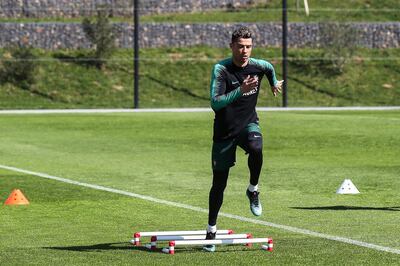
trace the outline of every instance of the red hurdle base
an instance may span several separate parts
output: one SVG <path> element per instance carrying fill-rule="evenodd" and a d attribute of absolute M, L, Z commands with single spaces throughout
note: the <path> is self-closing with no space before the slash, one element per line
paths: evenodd
<path fill-rule="evenodd" d="M 163 253 L 172 254 L 170 255 L 175 254 L 175 246 L 194 245 L 210 245 L 233 244 L 238 244 L 261 243 L 267 243 L 267 245 L 262 245 L 262 249 L 269 251 L 273 251 L 273 240 L 270 238 L 251 238 L 249 239 L 226 239 L 204 240 L 184 240 L 170 241 L 169 243 L 169 247 L 167 248 L 163 248 L 162 251 Z"/>
<path fill-rule="evenodd" d="M 164 241 L 185 240 L 205 240 L 205 236 L 203 235 L 175 235 L 173 236 L 152 236 L 151 239 L 151 244 L 147 244 L 145 245 L 148 249 L 155 250 L 157 249 L 157 241 Z M 252 238 L 252 234 L 220 234 L 222 235 L 217 234 L 216 239 L 248 239 Z M 247 246 L 251 246 L 253 244 L 249 243 L 244 244 Z"/>

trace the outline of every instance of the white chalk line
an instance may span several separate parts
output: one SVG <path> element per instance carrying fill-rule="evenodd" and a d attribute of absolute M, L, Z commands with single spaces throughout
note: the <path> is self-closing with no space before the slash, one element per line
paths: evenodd
<path fill-rule="evenodd" d="M 184 112 L 182 113 L 193 112 L 212 112 L 212 108 L 141 108 L 137 109 L 57 109 L 17 110 L 0 110 L 0 115 L 5 114 L 70 114 L 105 113 L 167 113 L 171 112 L 176 113 Z M 257 111 L 275 112 L 298 111 L 379 111 L 400 110 L 400 106 L 349 106 L 347 107 L 261 107 L 257 108 Z"/>
<path fill-rule="evenodd" d="M 204 213 L 208 213 L 208 210 L 203 208 L 166 200 L 156 198 L 149 196 L 139 194 L 93 184 L 85 183 L 50 175 L 44 173 L 40 173 L 4 165 L 0 165 L 0 168 L 7 170 L 26 174 L 67 183 L 97 190 L 110 192 L 135 198 L 166 205 L 190 210 Z M 277 224 L 261 220 L 259 220 L 221 212 L 219 215 L 225 217 L 245 222 L 267 226 L 280 229 L 291 232 L 335 241 L 377 250 L 400 255 L 400 250 L 393 248 L 378 245 L 360 241 L 342 237 L 320 233 L 308 230 L 290 226 Z"/>

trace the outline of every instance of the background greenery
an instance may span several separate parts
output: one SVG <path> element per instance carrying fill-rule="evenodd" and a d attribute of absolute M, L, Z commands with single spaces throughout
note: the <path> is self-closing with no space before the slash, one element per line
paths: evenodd
<path fill-rule="evenodd" d="M 129 108 L 133 106 L 133 50 L 119 49 L 107 63 L 104 70 L 99 70 L 84 58 L 88 51 L 56 51 L 52 52 L 39 50 L 33 51 L 40 60 L 36 62 L 37 67 L 35 83 L 26 90 L 9 82 L 0 82 L 0 109 L 18 108 Z M 289 76 L 288 82 L 289 90 L 289 106 L 353 106 L 400 105 L 400 87 L 399 83 L 400 49 L 357 49 L 353 58 L 345 65 L 343 73 L 337 73 L 328 60 L 324 60 L 324 50 L 306 49 L 290 49 Z M 140 67 L 140 106 L 144 108 L 155 107 L 209 107 L 209 85 L 212 66 L 221 59 L 230 56 L 230 50 L 206 47 L 193 47 L 191 48 L 172 48 L 142 49 Z M 276 48 L 255 48 L 253 56 L 271 61 L 274 65 L 278 78 L 281 78 L 281 50 Z M 274 98 L 270 92 L 268 83 L 263 81 L 258 106 L 281 106 L 282 101 L 281 96 Z M 4 50 L 0 50 L 0 58 L 7 59 Z"/>
<path fill-rule="evenodd" d="M 9 78 L 10 67 L 15 59 L 25 62 L 21 59 L 10 57 L 9 48 L 2 48 L 0 52 L 0 109 L 45 108 L 133 108 L 133 53 L 131 49 L 120 49 L 107 58 L 100 57 L 93 59 L 93 50 L 65 50 L 49 51 L 37 50 L 33 51 L 32 59 L 25 64 L 18 62 L 20 66 L 30 64 L 35 71 L 26 73 L 31 84 L 12 81 L 20 78 Z M 290 48 L 289 53 L 288 102 L 289 106 L 378 106 L 400 105 L 400 86 L 398 77 L 400 66 L 400 49 L 372 49 L 356 48 L 354 53 L 334 53 L 328 49 L 301 48 Z M 208 107 L 210 72 L 213 64 L 230 55 L 230 50 L 200 46 L 187 48 L 171 48 L 141 49 L 140 74 L 140 107 L 146 108 L 161 107 Z M 310 16 L 305 16 L 302 1 L 298 11 L 294 0 L 288 2 L 289 22 L 382 22 L 399 21 L 400 5 L 396 0 L 379 1 L 375 0 L 330 1 L 329 0 L 309 1 L 311 11 Z M 206 23 L 211 22 L 264 22 L 281 20 L 281 1 L 257 1 L 245 8 L 238 8 L 181 14 L 148 15 L 140 17 L 142 22 Z M 256 48 L 252 56 L 269 60 L 274 64 L 278 78 L 281 78 L 281 50 L 277 48 Z M 272 98 L 267 84 L 264 80 L 258 106 L 281 106 L 282 97 Z M 60 21 L 81 23 L 83 18 L 50 18 L 35 18 L 1 19 L 0 22 L 35 22 Z M 338 71 L 327 57 L 346 57 L 347 61 L 342 70 Z M 132 23 L 132 18 L 111 17 L 111 21 Z M 102 63 L 102 69 L 95 69 L 96 62 Z M 335 50 L 340 51 L 340 45 L 336 45 Z M 112 54 L 105 50 L 106 55 Z M 99 41 L 97 47 L 101 46 Z"/>

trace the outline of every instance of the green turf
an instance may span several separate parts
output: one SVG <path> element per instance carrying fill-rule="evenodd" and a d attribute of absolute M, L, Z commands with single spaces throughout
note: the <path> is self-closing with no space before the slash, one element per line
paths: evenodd
<path fill-rule="evenodd" d="M 0 109 L 53 108 L 129 108 L 133 106 L 133 51 L 121 49 L 117 51 L 105 70 L 101 71 L 80 60 L 89 51 L 59 51 L 53 52 L 35 51 L 39 59 L 36 81 L 29 90 L 24 90 L 12 84 L 0 82 Z M 335 73 L 328 61 L 322 60 L 325 51 L 321 49 L 306 49 L 289 49 L 290 62 L 288 68 L 288 106 L 363 106 L 400 105 L 400 88 L 398 80 L 400 59 L 400 49 L 358 49 L 353 59 L 346 65 L 342 74 Z M 209 87 L 211 68 L 218 61 L 231 55 L 229 49 L 202 47 L 174 48 L 141 49 L 139 92 L 140 107 L 147 108 L 174 107 L 209 107 Z M 263 58 L 274 63 L 278 79 L 282 78 L 281 71 L 281 50 L 276 48 L 256 48 L 253 52 L 254 58 Z M 268 83 L 263 80 L 258 106 L 282 106 L 282 97 L 272 98 Z M 5 51 L 0 51 L 0 69 L 2 56 Z"/>
<path fill-rule="evenodd" d="M 196 248 L 179 249 L 174 257 L 133 248 L 127 243 L 134 231 L 163 230 L 204 229 L 207 219 L 207 214 L 169 206 L 5 170 L 0 170 L 0 197 L 4 200 L 13 188 L 21 188 L 32 203 L 28 206 L 2 206 L 0 218 L 0 265 L 42 264 L 94 264 L 109 265 L 125 264 L 166 265 L 281 264 L 334 265 L 399 265 L 400 259 L 398 255 L 244 222 L 223 217 L 219 217 L 219 228 L 231 228 L 239 232 L 251 232 L 256 237 L 272 236 L 276 244 L 275 252 L 271 253 L 259 250 L 257 246 L 249 249 L 241 246 L 218 247 L 218 253 L 208 254 Z M 264 137 L 265 161 L 261 181 L 261 198 L 265 210 L 261 220 L 399 249 L 399 174 L 400 111 L 359 112 L 259 112 Z M 109 187 L 207 209 L 207 198 L 211 180 L 210 160 L 212 113 L 137 113 L 133 114 L 73 115 L 0 115 L 0 164 Z M 237 166 L 232 169 L 222 211 L 228 213 L 252 218 L 244 192 L 248 183 L 245 155 L 238 151 Z M 361 191 L 360 195 L 338 195 L 334 192 L 345 178 L 350 178 Z"/>

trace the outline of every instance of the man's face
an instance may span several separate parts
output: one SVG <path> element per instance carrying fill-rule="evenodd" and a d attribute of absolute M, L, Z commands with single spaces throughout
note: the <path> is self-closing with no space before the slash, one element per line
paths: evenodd
<path fill-rule="evenodd" d="M 239 66 L 246 66 L 251 55 L 252 47 L 252 38 L 239 38 L 239 39 L 232 43 L 230 45 L 234 62 L 236 64 Z"/>

